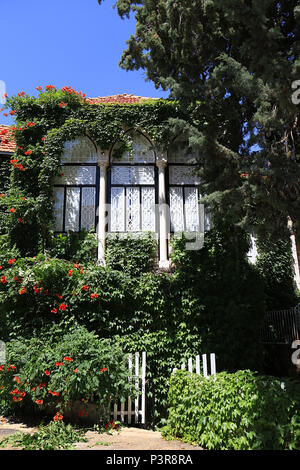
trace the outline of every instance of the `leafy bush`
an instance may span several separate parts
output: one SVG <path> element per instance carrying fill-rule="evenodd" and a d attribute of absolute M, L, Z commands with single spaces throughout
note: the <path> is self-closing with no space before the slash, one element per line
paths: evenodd
<path fill-rule="evenodd" d="M 8 235 L 0 235 L 0 274 L 3 269 L 7 266 L 8 266 L 8 261 L 11 259 L 17 259 L 20 255 L 20 253 L 16 246 L 11 246 Z"/>
<path fill-rule="evenodd" d="M 82 230 L 78 232 L 68 232 L 68 234 L 60 234 L 51 237 L 49 243 L 48 256 L 51 258 L 57 258 L 81 263 L 85 263 L 93 261 L 96 259 L 96 254 L 98 243 L 95 233 Z"/>
<path fill-rule="evenodd" d="M 0 276 L 0 323 L 2 340 L 7 340 L 21 336 L 30 337 L 35 331 L 38 335 L 49 328 L 54 323 L 63 323 L 67 329 L 69 324 L 81 324 L 105 337 L 118 332 L 125 328 L 135 309 L 133 296 L 134 292 L 134 282 L 129 276 L 118 271 L 113 271 L 94 264 L 82 265 L 59 259 L 49 259 L 41 255 L 35 258 L 21 258 L 14 260 L 6 260 Z"/>
<path fill-rule="evenodd" d="M 179 371 L 172 375 L 169 393 L 169 415 L 168 424 L 164 431 L 165 436 L 182 438 L 187 441 L 195 442 L 207 449 L 222 450 L 273 450 L 300 449 L 300 388 L 299 383 L 286 379 L 284 389 L 280 380 L 274 377 L 261 375 L 244 369 L 233 374 L 223 372 L 208 378 L 203 377 L 183 371 Z"/>
<path fill-rule="evenodd" d="M 157 248 L 157 244 L 151 233 L 146 233 L 139 237 L 135 238 L 131 236 L 121 236 L 117 235 L 107 239 L 106 261 L 108 267 L 115 270 L 120 270 L 132 276 L 138 276 L 142 273 L 150 271 L 153 267 L 154 259 Z"/>
<path fill-rule="evenodd" d="M 46 410 L 54 406 L 61 410 L 71 402 L 79 401 L 83 404 L 91 401 L 106 412 L 111 403 L 119 399 L 124 400 L 130 392 L 133 396 L 128 380 L 128 364 L 122 349 L 117 343 L 107 339 L 100 339 L 92 333 L 88 332 L 83 328 L 76 328 L 67 333 L 63 333 L 57 327 L 49 331 L 47 340 L 36 337 L 11 341 L 6 345 L 7 363 L 1 366 L 0 375 L 1 388 L 0 393 L 2 401 L 21 407 L 32 405 Z"/>

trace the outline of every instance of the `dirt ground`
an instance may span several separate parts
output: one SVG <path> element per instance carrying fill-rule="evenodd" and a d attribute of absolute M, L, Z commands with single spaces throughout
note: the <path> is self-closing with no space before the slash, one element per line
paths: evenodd
<path fill-rule="evenodd" d="M 201 450 L 200 447 L 189 444 L 176 440 L 168 441 L 162 438 L 161 433 L 157 431 L 147 430 L 136 427 L 123 427 L 118 431 L 114 431 L 110 433 L 99 433 L 96 431 L 87 431 L 85 437 L 89 440 L 86 442 L 79 442 L 74 445 L 75 450 L 97 450 L 101 451 L 120 450 L 172 450 L 176 451 L 183 450 Z M 14 422 L 0 416 L 0 440 L 5 437 L 20 431 L 28 433 L 33 433 L 37 431 L 37 427 L 31 427 L 23 423 Z M 0 448 L 0 450 L 23 450 L 20 448 L 15 448 L 8 446 L 4 448 Z"/>

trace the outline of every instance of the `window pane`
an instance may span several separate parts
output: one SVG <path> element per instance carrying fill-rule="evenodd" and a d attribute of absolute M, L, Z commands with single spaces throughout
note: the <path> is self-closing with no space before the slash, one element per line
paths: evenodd
<path fill-rule="evenodd" d="M 155 231 L 155 188 L 142 187 L 142 231 Z"/>
<path fill-rule="evenodd" d="M 200 219 L 198 199 L 198 188 L 184 188 L 185 200 L 185 215 L 186 225 L 185 230 L 191 232 L 200 230 Z"/>
<path fill-rule="evenodd" d="M 95 148 L 92 142 L 86 137 L 81 138 L 70 141 L 67 141 L 64 146 L 64 152 L 62 158 L 62 163 L 97 163 L 97 153 Z"/>
<path fill-rule="evenodd" d="M 55 223 L 54 230 L 58 232 L 59 232 L 63 231 L 63 225 L 64 195 L 64 188 L 54 188 L 54 211 Z"/>
<path fill-rule="evenodd" d="M 82 188 L 82 192 L 81 213 L 81 228 L 87 230 L 92 230 L 95 226 L 95 198 L 96 192 L 95 188 L 88 188 L 84 187 L 86 188 Z"/>
<path fill-rule="evenodd" d="M 62 175 L 55 177 L 55 184 L 68 185 L 91 184 L 96 184 L 96 166 L 66 166 L 62 168 Z"/>
<path fill-rule="evenodd" d="M 125 188 L 119 187 L 112 187 L 111 190 L 111 215 L 110 213 L 111 221 L 111 232 L 121 232 L 125 231 Z"/>
<path fill-rule="evenodd" d="M 200 181 L 198 176 L 194 174 L 195 168 L 196 167 L 190 166 L 180 166 L 173 165 L 169 166 L 169 183 L 172 184 L 184 185 L 187 184 L 196 184 Z"/>
<path fill-rule="evenodd" d="M 132 150 L 124 153 L 120 158 L 111 158 L 114 163 L 120 162 L 123 163 L 155 163 L 155 153 L 152 148 L 151 144 L 146 137 L 141 134 L 136 134 L 133 138 L 132 146 Z M 116 144 L 116 148 L 119 146 Z M 112 156 L 114 153 L 112 151 Z"/>
<path fill-rule="evenodd" d="M 140 231 L 140 189 L 132 187 L 133 188 L 126 188 L 126 231 Z"/>
<path fill-rule="evenodd" d="M 199 158 L 199 150 L 195 149 L 191 149 L 189 146 L 188 136 L 184 136 L 182 135 L 175 140 L 170 146 L 168 153 L 168 161 L 171 163 L 184 163 L 186 164 L 191 163 L 195 163 L 195 160 Z"/>
<path fill-rule="evenodd" d="M 136 185 L 140 184 L 143 185 L 153 185 L 155 180 L 154 171 L 154 167 L 148 166 L 143 167 L 117 166 L 113 166 L 111 170 L 111 183 L 116 184 L 127 185 L 125 184 Z"/>
<path fill-rule="evenodd" d="M 79 231 L 79 220 L 80 198 L 80 188 L 66 188 L 66 197 L 65 230 L 68 231 L 70 230 L 75 232 Z"/>
<path fill-rule="evenodd" d="M 174 232 L 180 231 L 184 231 L 184 224 L 183 201 L 183 188 L 177 187 L 170 187 L 170 209 L 171 227 L 171 231 Z"/>

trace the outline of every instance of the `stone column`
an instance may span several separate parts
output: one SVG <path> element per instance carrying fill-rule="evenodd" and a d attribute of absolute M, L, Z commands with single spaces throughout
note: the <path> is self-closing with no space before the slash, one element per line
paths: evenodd
<path fill-rule="evenodd" d="M 109 157 L 108 152 L 103 152 L 98 149 L 98 165 L 100 169 L 99 199 L 98 214 L 98 263 L 105 266 L 105 251 L 106 229 L 107 218 L 106 215 L 106 204 L 107 182 L 107 169 L 109 165 Z"/>
<path fill-rule="evenodd" d="M 168 249 L 169 227 L 169 209 L 166 202 L 166 194 L 165 173 L 165 169 L 167 165 L 167 158 L 165 154 L 160 154 L 157 158 L 156 164 L 158 168 L 159 176 L 158 180 L 159 190 L 159 268 L 169 269 L 170 263 L 168 257 Z"/>

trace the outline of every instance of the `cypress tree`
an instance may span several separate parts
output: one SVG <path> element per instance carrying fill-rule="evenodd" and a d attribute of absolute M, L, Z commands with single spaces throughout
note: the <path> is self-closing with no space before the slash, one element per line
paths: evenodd
<path fill-rule="evenodd" d="M 119 14 L 123 19 L 134 13 L 136 21 L 136 32 L 127 40 L 127 48 L 121 57 L 120 66 L 127 70 L 144 70 L 147 78 L 157 86 L 170 91 L 170 99 L 176 99 L 183 109 L 189 109 L 190 119 L 173 121 L 172 125 L 189 131 L 190 144 L 199 149 L 199 171 L 202 182 L 202 193 L 207 195 L 207 201 L 221 217 L 227 216 L 232 222 L 253 230 L 274 233 L 278 238 L 278 231 L 286 229 L 287 216 L 291 218 L 294 230 L 300 231 L 300 199 L 298 193 L 300 175 L 299 124 L 299 112 L 297 82 L 300 78 L 299 40 L 300 0 L 147 0 L 141 1 L 119 0 L 115 3 Z"/>

